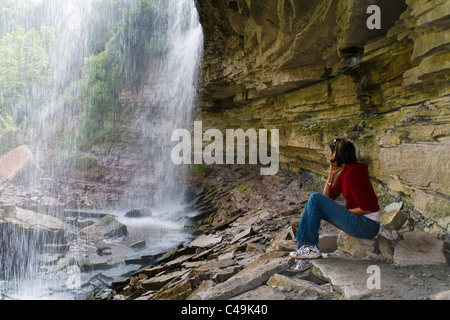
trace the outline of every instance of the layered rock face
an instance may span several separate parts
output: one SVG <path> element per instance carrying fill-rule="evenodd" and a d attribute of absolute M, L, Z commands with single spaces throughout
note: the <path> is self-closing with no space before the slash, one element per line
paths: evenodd
<path fill-rule="evenodd" d="M 227 129 L 279 129 L 281 169 L 296 173 L 309 171 L 324 179 L 327 172 L 327 144 L 337 137 L 351 139 L 356 146 L 360 160 L 368 164 L 373 183 L 382 204 L 386 204 L 394 199 L 403 201 L 422 220 L 431 221 L 427 225 L 430 231 L 448 233 L 450 225 L 450 180 L 448 162 L 450 154 L 449 123 L 450 107 L 450 52 L 450 3 L 444 0 L 424 1 L 377 1 L 381 11 L 381 29 L 370 30 L 365 23 L 370 16 L 366 11 L 372 1 L 330 0 L 304 1 L 270 0 L 266 1 L 199 0 L 197 4 L 205 34 L 205 52 L 201 81 L 201 96 L 197 118 L 203 121 L 203 129 L 216 128 L 223 131 Z"/>

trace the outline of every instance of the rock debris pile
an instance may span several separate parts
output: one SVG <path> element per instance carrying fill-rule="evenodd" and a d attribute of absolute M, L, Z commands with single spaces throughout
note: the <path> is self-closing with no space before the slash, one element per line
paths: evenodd
<path fill-rule="evenodd" d="M 250 173 L 251 169 L 237 168 L 215 168 L 215 174 L 201 178 L 204 190 L 197 200 L 206 199 L 215 207 L 216 213 L 204 220 L 201 228 L 204 232 L 188 244 L 174 249 L 161 258 L 154 266 L 140 270 L 124 282 L 116 283 L 116 290 L 110 294 L 110 299 L 157 300 L 161 299 L 200 300 L 250 299 L 254 300 L 319 299 L 325 300 L 346 299 L 449 299 L 450 289 L 445 243 L 435 234 L 407 231 L 411 228 L 400 203 L 389 206 L 383 222 L 383 231 L 375 240 L 363 240 L 350 237 L 330 224 L 322 222 L 319 245 L 323 254 L 323 258 L 311 261 L 312 268 L 302 273 L 297 273 L 292 270 L 295 261 L 288 256 L 289 251 L 296 250 L 295 231 L 312 185 L 278 177 L 258 177 Z M 370 285 L 373 265 L 380 276 L 381 284 L 380 288 Z"/>

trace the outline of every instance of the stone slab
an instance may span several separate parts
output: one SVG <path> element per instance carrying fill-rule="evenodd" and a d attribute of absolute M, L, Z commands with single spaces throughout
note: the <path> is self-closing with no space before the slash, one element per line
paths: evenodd
<path fill-rule="evenodd" d="M 416 232 L 406 232 L 403 236 L 403 240 L 399 242 L 395 248 L 394 255 L 394 263 L 398 266 L 423 265 L 428 265 L 447 266 L 448 264 L 445 254 L 445 246 L 443 241 L 439 239 L 436 234 Z"/>
<path fill-rule="evenodd" d="M 281 257 L 270 259 L 268 255 L 266 259 L 259 259 L 257 263 L 256 261 L 251 265 L 226 281 L 204 291 L 197 292 L 198 297 L 203 300 L 224 300 L 229 299 L 242 293 L 255 288 L 259 286 L 269 279 L 273 275 L 289 268 L 293 261 L 288 257 Z"/>
<path fill-rule="evenodd" d="M 221 236 L 209 235 L 201 235 L 201 236 L 192 241 L 188 246 L 190 247 L 203 248 L 210 248 L 219 243 L 223 240 Z"/>
<path fill-rule="evenodd" d="M 436 266 L 432 267 L 426 266 L 420 266 L 399 268 L 391 264 L 375 260 L 358 260 L 343 255 L 319 259 L 311 260 L 312 268 L 313 273 L 324 280 L 330 282 L 333 288 L 341 294 L 345 299 L 352 300 L 364 299 L 373 300 L 405 300 L 430 299 L 442 292 L 446 292 L 450 289 L 449 268 Z M 379 290 L 375 277 L 379 273 Z"/>

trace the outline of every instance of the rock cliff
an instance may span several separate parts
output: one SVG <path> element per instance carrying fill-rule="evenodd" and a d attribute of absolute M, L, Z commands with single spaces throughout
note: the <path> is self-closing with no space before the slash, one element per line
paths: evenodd
<path fill-rule="evenodd" d="M 205 35 L 205 50 L 200 87 L 201 97 L 198 106 L 198 120 L 202 120 L 204 129 L 276 129 L 280 130 L 280 161 L 282 170 L 298 174 L 308 172 L 322 179 L 326 173 L 326 144 L 338 137 L 350 138 L 355 144 L 360 159 L 369 164 L 371 177 L 382 204 L 401 200 L 409 210 L 409 218 L 426 231 L 448 233 L 450 225 L 450 181 L 448 163 L 450 152 L 449 126 L 450 102 L 449 89 L 450 3 L 444 0 L 422 1 L 414 0 L 377 2 L 381 10 L 381 29 L 369 30 L 365 23 L 371 14 L 365 13 L 372 1 L 331 0 L 307 1 L 269 0 L 265 1 L 237 0 L 198 0 L 197 4 Z"/>

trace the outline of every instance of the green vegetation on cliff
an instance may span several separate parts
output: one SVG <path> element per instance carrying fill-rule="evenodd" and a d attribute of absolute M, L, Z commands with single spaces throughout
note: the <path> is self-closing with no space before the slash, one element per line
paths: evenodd
<path fill-rule="evenodd" d="M 65 109 L 70 109 L 73 117 L 79 118 L 79 127 L 64 128 L 77 136 L 77 145 L 86 149 L 94 143 L 114 141 L 118 134 L 114 125 L 124 112 L 130 112 L 131 106 L 121 106 L 118 101 L 120 90 L 138 85 L 146 75 L 147 66 L 154 56 L 166 52 L 167 23 L 168 25 L 167 3 L 154 0 L 98 0 L 91 3 L 73 3 L 69 1 L 47 0 L 33 2 L 18 0 L 2 0 L 0 4 L 0 58 L 3 63 L 0 66 L 0 139 L 6 139 L 5 135 L 20 129 L 28 129 L 35 124 L 41 111 L 58 103 L 66 105 Z"/>

